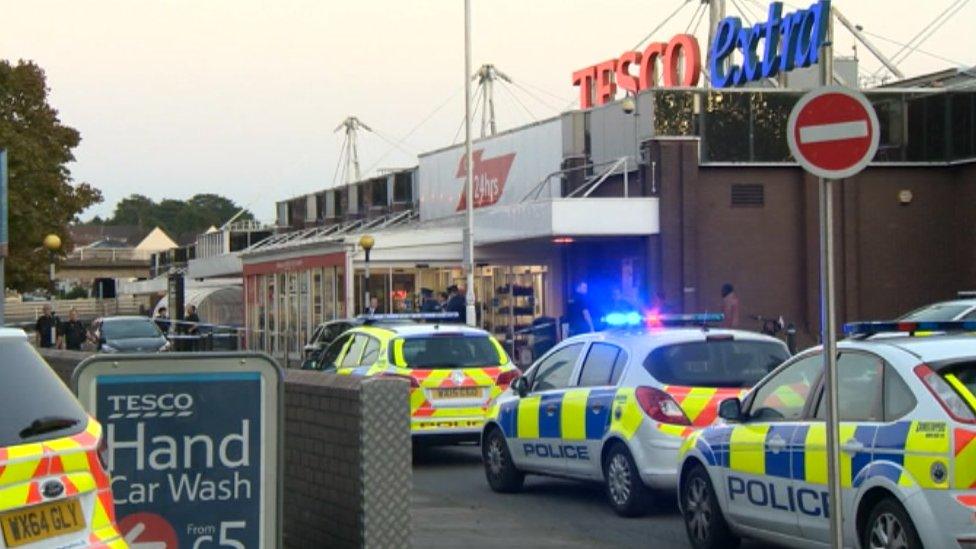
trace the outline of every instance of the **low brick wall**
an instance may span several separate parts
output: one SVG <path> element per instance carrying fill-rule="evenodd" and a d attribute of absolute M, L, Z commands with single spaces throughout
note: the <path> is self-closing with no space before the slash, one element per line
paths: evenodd
<path fill-rule="evenodd" d="M 284 426 L 283 537 L 285 547 L 366 547 L 370 548 L 409 547 L 411 538 L 410 503 L 412 475 L 409 421 L 408 382 L 397 379 L 369 379 L 295 370 L 285 370 Z M 55 372 L 70 386 L 74 367 L 92 353 L 46 350 L 40 351 Z"/>

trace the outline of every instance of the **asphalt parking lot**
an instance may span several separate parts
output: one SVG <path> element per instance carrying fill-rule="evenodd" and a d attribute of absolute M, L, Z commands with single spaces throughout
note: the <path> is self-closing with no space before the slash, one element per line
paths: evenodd
<path fill-rule="evenodd" d="M 689 547 L 683 523 L 677 512 L 674 496 L 666 497 L 659 506 L 643 518 L 629 519 L 618 517 L 608 506 L 601 486 L 551 478 L 532 476 L 527 478 L 524 492 L 517 494 L 496 494 L 490 490 L 484 478 L 479 449 L 473 445 L 425 449 L 414 457 L 413 519 L 413 546 L 428 548 L 462 548 L 466 549 L 528 547 L 603 548 L 652 547 L 665 549 Z M 767 545 L 744 542 L 743 547 L 758 549 Z"/>

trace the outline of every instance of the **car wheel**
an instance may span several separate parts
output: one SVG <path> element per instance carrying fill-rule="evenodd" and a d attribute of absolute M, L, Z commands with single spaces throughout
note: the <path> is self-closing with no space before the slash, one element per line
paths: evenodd
<path fill-rule="evenodd" d="M 681 506 L 688 536 L 692 546 L 698 549 L 707 549 L 731 547 L 737 547 L 741 540 L 731 532 L 719 506 L 711 481 L 706 470 L 700 465 L 695 465 L 681 484 Z"/>
<path fill-rule="evenodd" d="M 606 456 L 604 463 L 604 470 L 605 488 L 608 499 L 615 512 L 619 515 L 625 517 L 639 517 L 646 513 L 652 500 L 650 490 L 644 484 L 640 477 L 638 469 L 626 446 L 618 442 L 612 446 Z"/>
<path fill-rule="evenodd" d="M 515 467 L 502 432 L 495 427 L 489 431 L 482 448 L 483 460 L 487 482 L 493 491 L 503 493 L 512 493 L 520 491 L 524 482 L 524 474 Z"/>
<path fill-rule="evenodd" d="M 878 502 L 873 508 L 861 533 L 862 547 L 873 549 L 921 549 L 922 545 L 917 532 L 909 516 L 900 503 L 893 498 L 887 497 Z"/>

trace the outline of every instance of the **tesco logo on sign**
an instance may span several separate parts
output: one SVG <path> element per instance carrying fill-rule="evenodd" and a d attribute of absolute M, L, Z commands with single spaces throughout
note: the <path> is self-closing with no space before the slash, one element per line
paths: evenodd
<path fill-rule="evenodd" d="M 573 85 L 579 87 L 580 101 L 580 108 L 587 109 L 595 105 L 603 105 L 615 100 L 618 89 L 635 94 L 642 90 L 655 87 L 659 79 L 662 87 L 697 87 L 701 74 L 701 54 L 697 39 L 689 34 L 678 34 L 667 43 L 659 42 L 651 44 L 641 52 L 633 51 L 626 52 L 616 59 L 612 59 L 574 72 L 572 77 Z"/>

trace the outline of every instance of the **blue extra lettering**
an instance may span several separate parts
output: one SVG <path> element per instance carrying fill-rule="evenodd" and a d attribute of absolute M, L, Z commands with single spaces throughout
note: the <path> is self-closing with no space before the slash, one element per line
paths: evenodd
<path fill-rule="evenodd" d="M 709 54 L 709 68 L 713 86 L 719 88 L 742 85 L 746 83 L 773 77 L 782 72 L 813 65 L 819 62 L 819 51 L 825 41 L 830 15 L 830 0 L 819 0 L 808 9 L 795 12 L 782 16 L 782 2 L 771 2 L 768 12 L 767 21 L 745 28 L 738 17 L 727 17 L 718 24 Z M 737 48 L 743 61 L 740 67 L 732 62 L 732 56 Z M 760 40 L 764 44 L 760 52 Z"/>

